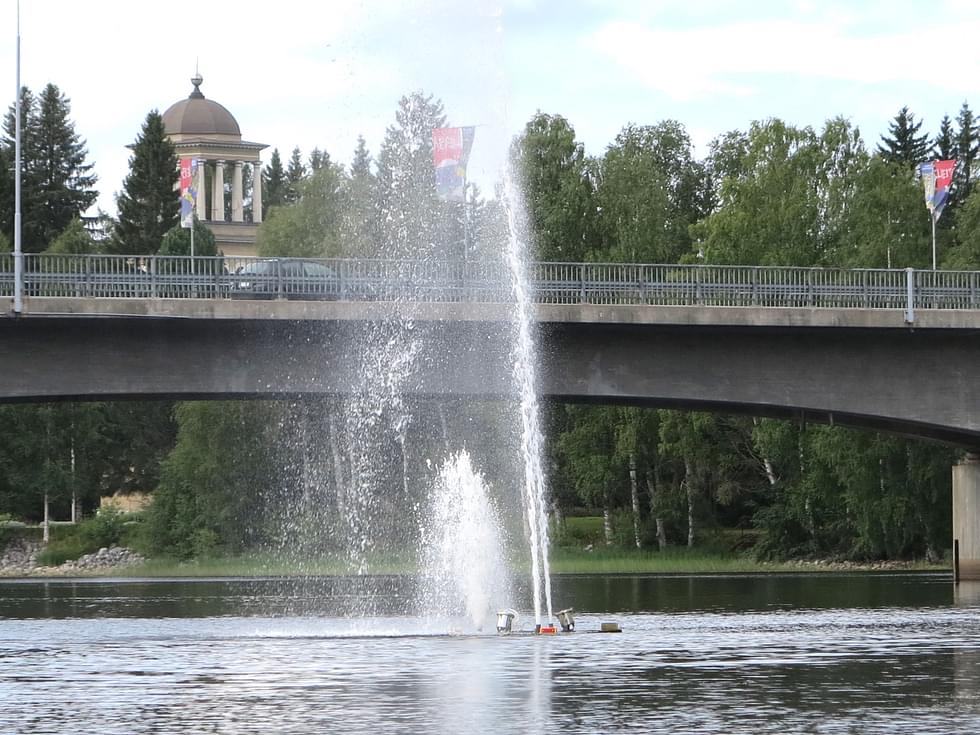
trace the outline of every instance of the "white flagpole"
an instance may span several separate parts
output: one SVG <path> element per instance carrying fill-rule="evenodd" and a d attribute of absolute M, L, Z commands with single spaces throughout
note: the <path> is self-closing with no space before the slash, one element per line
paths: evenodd
<path fill-rule="evenodd" d="M 935 271 L 937 267 L 936 232 L 936 217 L 934 216 L 934 212 L 930 212 L 930 217 L 932 225 L 932 269 Z"/>
<path fill-rule="evenodd" d="M 14 224 L 14 295 L 13 310 L 15 314 L 21 314 L 23 309 L 23 267 L 21 211 L 21 96 L 20 63 L 21 59 L 20 46 L 20 5 L 18 0 L 17 5 L 16 40 L 16 85 L 15 108 L 15 201 Z"/>

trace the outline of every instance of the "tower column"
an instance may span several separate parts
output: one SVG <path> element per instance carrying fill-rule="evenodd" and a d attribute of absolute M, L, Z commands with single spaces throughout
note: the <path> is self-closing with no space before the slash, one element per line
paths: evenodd
<path fill-rule="evenodd" d="M 243 162 L 239 160 L 234 162 L 233 176 L 232 181 L 232 205 L 231 218 L 232 222 L 243 222 Z"/>
<path fill-rule="evenodd" d="M 215 163 L 215 172 L 213 180 L 213 185 L 211 205 L 211 221 L 223 222 L 225 217 L 224 178 L 224 160 L 217 160 Z"/>
<path fill-rule="evenodd" d="M 253 188 L 252 203 L 252 211 L 253 223 L 258 224 L 262 223 L 262 165 L 260 160 L 253 162 L 253 171 L 252 184 Z"/>
<path fill-rule="evenodd" d="M 196 214 L 199 221 L 207 221 L 206 199 L 207 200 L 205 187 L 206 177 L 206 161 L 203 159 L 198 159 L 196 189 Z"/>
<path fill-rule="evenodd" d="M 961 462 L 953 466 L 952 483 L 953 496 L 952 501 L 952 511 L 955 573 L 958 579 L 967 580 L 980 580 L 980 454 L 969 452 Z"/>

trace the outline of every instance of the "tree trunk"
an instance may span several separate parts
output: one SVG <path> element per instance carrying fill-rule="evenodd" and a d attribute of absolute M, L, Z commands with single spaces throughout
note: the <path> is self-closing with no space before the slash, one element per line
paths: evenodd
<path fill-rule="evenodd" d="M 778 479 L 774 471 L 773 465 L 768 457 L 764 455 L 761 457 L 764 473 L 770 486 L 775 486 Z M 753 417 L 752 421 L 754 426 L 758 426 L 758 418 Z"/>
<path fill-rule="evenodd" d="M 655 523 L 658 548 L 662 551 L 667 547 L 667 543 L 664 520 L 659 513 L 659 501 L 658 503 L 660 485 L 656 470 L 651 471 L 649 468 L 646 474 L 646 479 L 650 500 L 651 515 L 654 519 Z"/>
<path fill-rule="evenodd" d="M 629 469 L 633 523 L 634 541 L 637 549 L 642 548 L 640 532 L 640 509 L 637 478 L 636 455 L 634 451 L 629 452 Z"/>
<path fill-rule="evenodd" d="M 613 534 L 611 514 L 608 493 L 603 495 L 603 520 L 604 542 L 606 546 L 611 546 L 613 543 Z"/>
<path fill-rule="evenodd" d="M 50 527 L 49 504 L 49 498 L 47 490 L 45 489 L 43 501 L 43 531 L 42 540 L 45 545 L 47 545 L 50 539 Z"/>
<path fill-rule="evenodd" d="M 696 529 L 695 524 L 695 487 L 694 474 L 691 462 L 689 458 L 685 458 L 685 473 L 684 484 L 686 488 L 688 527 L 687 546 L 690 548 L 694 546 Z"/>
<path fill-rule="evenodd" d="M 907 494 L 913 496 L 916 500 L 915 505 L 917 518 L 921 526 L 925 544 L 925 553 L 926 561 L 930 563 L 937 563 L 941 559 L 932 543 L 930 529 L 923 513 L 923 508 L 921 494 L 914 486 L 914 460 L 911 442 L 906 442 L 906 484 Z"/>
<path fill-rule="evenodd" d="M 78 505 L 76 475 L 76 460 L 74 434 L 74 422 L 73 419 L 71 423 L 70 444 L 70 464 L 71 486 L 71 522 L 75 525 L 78 521 Z"/>
<path fill-rule="evenodd" d="M 805 527 L 810 537 L 814 544 L 814 550 L 816 550 L 816 535 L 815 522 L 809 490 L 806 489 L 806 462 L 804 437 L 805 425 L 799 427 L 798 436 L 798 457 L 800 476 L 800 485 L 804 492 L 804 505 Z"/>

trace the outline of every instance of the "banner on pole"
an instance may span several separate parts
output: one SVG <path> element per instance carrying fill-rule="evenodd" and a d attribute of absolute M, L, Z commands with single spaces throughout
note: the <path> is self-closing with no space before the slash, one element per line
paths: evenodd
<path fill-rule="evenodd" d="M 432 135 L 436 188 L 437 194 L 442 200 L 465 202 L 466 168 L 475 135 L 475 127 L 442 128 L 434 129 Z"/>
<path fill-rule="evenodd" d="M 195 181 L 197 174 L 198 160 L 191 158 L 180 158 L 180 194 L 181 210 L 180 215 L 181 227 L 188 229 L 193 229 L 194 209 L 196 203 L 197 193 Z"/>
<path fill-rule="evenodd" d="M 956 163 L 956 159 L 951 160 L 939 160 L 931 162 L 926 162 L 919 165 L 919 172 L 923 185 L 926 205 L 931 214 L 934 221 L 938 221 L 947 203 Z"/>

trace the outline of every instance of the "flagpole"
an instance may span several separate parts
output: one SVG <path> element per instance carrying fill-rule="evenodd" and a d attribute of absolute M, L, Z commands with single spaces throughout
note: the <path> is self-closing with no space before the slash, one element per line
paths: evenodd
<path fill-rule="evenodd" d="M 935 272 L 937 268 L 936 236 L 936 219 L 931 212 L 930 216 L 932 228 L 932 268 Z"/>
<path fill-rule="evenodd" d="M 21 314 L 23 309 L 23 263 L 22 240 L 21 205 L 21 95 L 20 66 L 21 61 L 20 16 L 20 4 L 17 0 L 16 43 L 16 85 L 15 108 L 15 201 L 14 224 L 14 295 L 13 310 L 15 314 Z"/>

